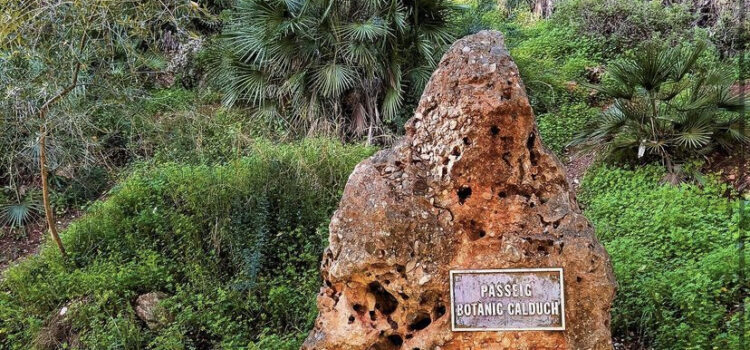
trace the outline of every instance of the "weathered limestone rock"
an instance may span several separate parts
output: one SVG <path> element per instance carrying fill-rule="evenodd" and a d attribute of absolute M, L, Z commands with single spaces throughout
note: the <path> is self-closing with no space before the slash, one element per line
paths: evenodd
<path fill-rule="evenodd" d="M 136 300 L 135 305 L 135 311 L 137 316 L 146 323 L 149 329 L 158 329 L 164 326 L 173 320 L 173 316 L 162 306 L 160 304 L 164 299 L 169 298 L 167 294 L 160 292 L 150 292 L 139 296 Z"/>
<path fill-rule="evenodd" d="M 532 110 L 517 70 L 498 32 L 484 31 L 457 41 L 443 58 L 425 90 L 415 116 L 407 123 L 407 133 L 401 143 L 360 163 L 350 177 L 338 210 L 330 224 L 330 245 L 321 264 L 324 285 L 318 297 L 319 316 L 302 349 L 311 350 L 376 349 L 462 349 L 611 349 L 610 310 L 615 284 L 609 257 L 594 235 L 594 229 L 581 213 L 571 193 L 561 163 L 541 145 Z M 563 331 L 451 332 L 449 270 L 454 269 L 492 269 L 531 267 L 563 267 L 567 329 Z"/>

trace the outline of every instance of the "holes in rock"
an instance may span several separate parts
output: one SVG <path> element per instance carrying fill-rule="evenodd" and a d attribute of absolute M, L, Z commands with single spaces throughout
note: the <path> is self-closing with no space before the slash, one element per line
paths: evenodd
<path fill-rule="evenodd" d="M 534 208 L 536 204 L 533 202 L 529 202 L 529 206 L 530 208 Z"/>
<path fill-rule="evenodd" d="M 490 129 L 490 132 L 492 136 L 495 136 L 499 134 L 500 130 L 498 126 L 493 125 Z"/>
<path fill-rule="evenodd" d="M 461 155 L 461 152 L 459 148 L 458 147 L 454 147 L 451 153 L 453 156 L 458 157 Z"/>
<path fill-rule="evenodd" d="M 354 304 L 353 306 L 353 310 L 358 313 L 360 314 L 364 313 L 365 309 L 363 305 L 359 304 Z"/>
<path fill-rule="evenodd" d="M 458 189 L 457 193 L 459 201 L 460 204 L 463 205 L 467 199 L 471 196 L 472 192 L 471 188 L 467 186 L 462 186 L 462 187 Z"/>
<path fill-rule="evenodd" d="M 403 344 L 403 340 L 401 336 L 397 334 L 392 334 L 382 339 L 377 343 L 372 345 L 369 349 L 372 350 L 393 350 L 400 349 Z"/>
<path fill-rule="evenodd" d="M 469 223 L 469 228 L 468 226 L 467 232 L 469 239 L 473 241 L 482 238 L 486 236 L 486 231 L 482 229 L 476 221 L 472 220 Z"/>
<path fill-rule="evenodd" d="M 542 255 L 549 255 L 549 253 L 547 249 L 548 248 L 542 245 L 539 245 L 537 248 L 537 252 Z"/>
<path fill-rule="evenodd" d="M 409 296 L 402 292 L 400 292 L 398 293 L 400 297 L 404 300 L 408 300 L 410 299 Z"/>
<path fill-rule="evenodd" d="M 434 309 L 434 318 L 437 319 L 441 317 L 446 314 L 446 309 L 445 305 L 439 304 L 437 304 Z"/>
<path fill-rule="evenodd" d="M 506 165 L 510 167 L 511 166 L 510 153 L 508 152 L 504 152 L 502 156 L 503 161 L 507 164 Z"/>
<path fill-rule="evenodd" d="M 397 265 L 396 267 L 396 271 L 400 274 L 405 274 L 405 266 L 401 265 Z"/>
<path fill-rule="evenodd" d="M 389 335 L 387 338 L 391 343 L 392 344 L 398 347 L 399 347 L 403 344 L 403 340 L 401 336 L 397 334 L 391 334 L 393 335 Z"/>
<path fill-rule="evenodd" d="M 416 331 L 424 329 L 431 324 L 432 321 L 430 315 L 425 311 L 420 311 L 411 316 L 408 328 L 411 331 Z"/>
<path fill-rule="evenodd" d="M 419 302 L 420 306 L 425 306 L 429 304 L 430 305 L 438 299 L 438 295 L 437 291 L 429 290 L 421 294 L 419 298 Z"/>
<path fill-rule="evenodd" d="M 383 314 L 388 315 L 394 312 L 398 306 L 398 302 L 395 297 L 385 290 L 379 282 L 375 281 L 368 285 L 370 292 L 374 294 L 376 301 L 375 308 Z"/>
<path fill-rule="evenodd" d="M 502 93 L 503 99 L 507 100 L 511 99 L 512 95 L 512 86 L 508 85 L 505 89 L 503 89 Z"/>
<path fill-rule="evenodd" d="M 528 138 L 527 140 L 526 147 L 528 148 L 530 155 L 530 161 L 532 165 L 536 165 L 536 160 L 537 156 L 535 150 L 534 152 L 535 135 L 534 133 L 530 133 Z"/>
<path fill-rule="evenodd" d="M 500 191 L 498 195 L 500 199 L 504 198 L 507 198 L 507 193 L 505 191 L 501 191 L 501 193 Z"/>
<path fill-rule="evenodd" d="M 398 323 L 390 318 L 389 316 L 387 320 L 391 328 L 391 329 L 396 330 L 399 328 Z"/>
<path fill-rule="evenodd" d="M 468 145 L 467 146 L 471 144 L 471 140 L 467 137 L 464 137 L 463 140 L 464 145 Z"/>
<path fill-rule="evenodd" d="M 404 338 L 408 340 L 408 339 L 412 339 L 413 337 L 413 335 L 411 334 L 406 334 Z"/>
<path fill-rule="evenodd" d="M 579 283 L 581 283 L 583 279 L 582 277 L 578 276 L 576 278 L 576 282 Z"/>
<path fill-rule="evenodd" d="M 390 343 L 392 344 L 398 348 L 399 348 L 404 344 L 404 340 L 400 335 L 396 334 L 392 334 L 388 336 L 388 341 L 392 342 Z"/>
<path fill-rule="evenodd" d="M 351 324 L 355 321 L 355 317 L 352 315 L 350 315 L 348 319 L 348 323 Z"/>
<path fill-rule="evenodd" d="M 378 318 L 377 317 L 375 311 L 369 311 L 369 315 L 371 320 L 374 321 Z"/>

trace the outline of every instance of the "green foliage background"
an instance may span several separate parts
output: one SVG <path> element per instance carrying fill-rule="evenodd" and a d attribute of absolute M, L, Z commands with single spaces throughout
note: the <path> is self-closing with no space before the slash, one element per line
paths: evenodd
<path fill-rule="evenodd" d="M 710 176 L 703 186 L 684 184 L 677 187 L 661 183 L 665 171 L 656 165 L 633 169 L 600 166 L 589 171 L 583 182 L 579 199 L 585 207 L 585 214 L 595 225 L 597 234 L 611 256 L 619 286 L 613 311 L 613 334 L 642 342 L 658 349 L 708 349 L 717 348 L 738 349 L 739 319 L 737 308 L 744 298 L 741 288 L 750 288 L 750 283 L 743 286 L 738 283 L 738 253 L 736 245 L 740 229 L 739 200 L 725 198 L 733 191 Z"/>
<path fill-rule="evenodd" d="M 203 84 L 162 87 L 150 79 L 125 74 L 102 84 L 109 104 L 93 95 L 73 99 L 55 116 L 62 126 L 71 117 L 80 116 L 83 138 L 67 129 L 56 129 L 59 166 L 51 180 L 54 207 L 61 213 L 70 208 L 85 208 L 85 215 L 62 234 L 71 259 L 64 263 L 54 247 L 45 245 L 40 253 L 4 271 L 0 280 L 0 349 L 44 348 L 60 307 L 69 306 L 69 319 L 61 324 L 70 335 L 60 347 L 184 349 L 209 348 L 297 349 L 313 322 L 315 295 L 320 285 L 318 262 L 326 242 L 328 221 L 351 169 L 376 149 L 319 138 L 283 143 L 292 134 L 281 119 L 259 124 L 246 109 L 221 106 L 222 95 Z M 738 262 L 735 244 L 739 230 L 739 196 L 710 173 L 702 184 L 662 185 L 663 170 L 657 167 L 599 165 L 591 169 L 581 185 L 580 202 L 612 257 L 619 288 L 613 311 L 613 335 L 629 344 L 658 349 L 738 349 L 739 304 L 746 303 L 737 276 Z M 694 28 L 695 15 L 680 6 L 666 8 L 653 1 L 565 0 L 549 21 L 533 17 L 522 1 L 508 1 L 509 7 L 498 10 L 495 1 L 460 1 L 467 9 L 450 25 L 462 35 L 485 29 L 501 29 L 526 86 L 545 145 L 562 157 L 576 132 L 610 102 L 580 85 L 599 82 L 609 62 L 638 48 L 643 38 L 657 37 L 669 44 L 703 39 L 713 43 L 697 63 L 702 67 L 734 69 L 739 56 L 727 44 L 732 34 L 728 23 Z M 22 151 L 33 144 L 35 124 L 10 116 L 6 107 L 0 137 L 3 163 L 23 164 L 29 171 L 9 170 L 23 182 L 33 184 L 33 152 Z M 163 329 L 149 331 L 134 313 L 133 304 L 137 295 L 158 290 L 170 293 L 164 304 L 176 317 Z M 189 27 L 220 29 L 221 23 L 205 22 L 202 6 L 216 12 L 233 7 L 233 1 L 215 0 L 187 8 L 180 19 L 190 21 Z M 155 44 L 133 65 L 158 70 L 166 64 Z M 395 117 L 383 122 L 388 130 L 400 130 L 415 97 L 406 96 Z M 211 64 L 206 51 L 198 52 L 195 63 L 199 72 Z M 161 27 L 155 24 L 143 35 L 156 44 Z M 0 191 L 0 202 L 15 201 L 15 192 Z M 15 71 L 5 75 L 5 84 L 24 75 Z M 60 70 L 63 83 L 68 74 Z M 685 165 L 697 169 L 699 162 Z"/>
<path fill-rule="evenodd" d="M 81 344 L 89 348 L 203 348 L 209 344 L 225 348 L 252 347 L 271 349 L 296 347 L 315 316 L 314 297 L 319 286 L 318 266 L 327 235 L 327 223 L 345 181 L 355 164 L 374 150 L 359 146 L 346 146 L 326 140 L 308 140 L 293 145 L 275 145 L 265 141 L 256 141 L 251 155 L 222 166 L 187 166 L 176 164 L 140 168 L 112 191 L 108 199 L 93 206 L 85 217 L 73 224 L 64 234 L 64 242 L 69 251 L 69 262 L 63 261 L 53 246 L 46 246 L 40 254 L 7 271 L 0 287 L 0 348 L 24 349 L 35 345 L 46 332 L 45 321 L 68 301 L 79 301 L 70 307 L 73 332 L 79 334 Z M 176 314 L 175 323 L 158 332 L 144 331 L 131 306 L 138 294 L 156 290 L 173 294 L 166 306 Z"/>

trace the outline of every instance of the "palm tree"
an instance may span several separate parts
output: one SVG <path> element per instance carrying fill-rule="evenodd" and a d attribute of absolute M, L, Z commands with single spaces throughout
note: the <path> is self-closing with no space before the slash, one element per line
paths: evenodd
<path fill-rule="evenodd" d="M 226 27 L 219 45 L 214 47 L 209 75 L 223 93 L 224 105 L 240 103 L 251 106 L 254 116 L 277 122 L 282 120 L 288 129 L 303 133 L 323 133 L 360 136 L 367 133 L 370 141 L 383 121 L 397 116 L 408 94 L 420 94 L 445 46 L 454 39 L 448 24 L 456 6 L 445 0 L 241 0 Z"/>
<path fill-rule="evenodd" d="M 614 99 L 614 103 L 577 136 L 571 144 L 585 146 L 584 150 L 598 149 L 607 158 L 638 159 L 650 156 L 660 159 L 670 173 L 674 172 L 675 162 L 698 155 L 704 155 L 717 149 L 731 150 L 735 145 L 749 142 L 747 127 L 736 113 L 746 107 L 747 103 L 731 92 L 732 74 L 721 70 L 698 70 L 695 64 L 705 48 L 705 43 L 698 43 L 691 48 L 679 47 L 667 47 L 651 42 L 632 57 L 618 61 L 608 67 L 608 84 L 591 87 Z"/>

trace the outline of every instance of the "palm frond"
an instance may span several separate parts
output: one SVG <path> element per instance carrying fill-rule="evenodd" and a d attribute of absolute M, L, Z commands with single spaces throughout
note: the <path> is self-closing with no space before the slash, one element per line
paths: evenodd
<path fill-rule="evenodd" d="M 374 41 L 388 34 L 388 28 L 385 26 L 385 22 L 379 18 L 371 18 L 363 22 L 354 22 L 343 25 L 340 29 L 341 34 L 348 40 L 363 41 Z"/>
<path fill-rule="evenodd" d="M 699 149 L 710 144 L 713 131 L 711 124 L 711 115 L 699 114 L 696 113 L 694 117 L 687 119 L 683 125 L 677 126 L 674 142 L 680 146 L 692 149 Z"/>
<path fill-rule="evenodd" d="M 408 79 L 411 84 L 410 86 L 416 91 L 422 91 L 427 84 L 431 76 L 433 69 L 433 65 L 424 65 L 422 66 L 416 67 L 408 71 L 407 74 Z"/>
<path fill-rule="evenodd" d="M 707 44 L 700 40 L 693 48 L 685 50 L 680 49 L 676 49 L 676 53 L 672 56 L 677 58 L 676 63 L 674 63 L 674 75 L 672 78 L 676 81 L 682 80 L 694 67 L 701 54 L 705 51 Z"/>
<path fill-rule="evenodd" d="M 402 105 L 403 101 L 403 96 L 402 92 L 397 88 L 392 87 L 387 89 L 383 99 L 382 106 L 382 113 L 386 119 L 390 119 L 395 117 L 400 109 Z"/>
<path fill-rule="evenodd" d="M 355 79 L 355 73 L 351 68 L 339 63 L 331 62 L 317 68 L 313 76 L 314 84 L 319 90 L 322 95 L 327 97 L 339 95 L 352 86 L 353 86 Z"/>
<path fill-rule="evenodd" d="M 258 105 L 261 101 L 265 99 L 269 83 L 268 78 L 261 70 L 254 66 L 242 64 L 237 64 L 233 70 L 233 78 L 229 86 L 226 87 L 224 99 L 226 105 L 233 105 L 235 101 L 240 100 L 246 101 L 253 105 Z"/>
<path fill-rule="evenodd" d="M 351 43 L 345 47 L 345 52 L 347 59 L 353 62 L 357 65 L 366 69 L 372 70 L 378 64 L 378 60 L 377 53 L 372 46 L 367 44 L 355 41 Z"/>
<path fill-rule="evenodd" d="M 7 226 L 13 228 L 23 227 L 34 220 L 42 210 L 41 204 L 32 198 L 26 198 L 19 202 L 9 202 L 0 204 L 0 226 Z"/>

